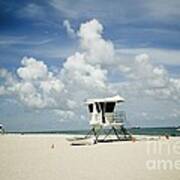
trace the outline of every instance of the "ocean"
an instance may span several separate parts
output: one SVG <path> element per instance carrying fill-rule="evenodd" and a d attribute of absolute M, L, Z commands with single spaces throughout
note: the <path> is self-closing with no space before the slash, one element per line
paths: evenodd
<path fill-rule="evenodd" d="M 180 128 L 174 127 L 162 127 L 164 128 L 157 127 L 159 128 L 155 127 L 157 128 L 131 128 L 127 130 L 132 134 L 137 135 L 151 135 L 160 136 L 164 135 L 175 136 L 180 136 Z M 87 134 L 89 130 L 55 130 L 51 131 L 48 130 L 44 131 L 18 131 L 20 132 L 11 131 L 5 132 L 8 133 L 13 133 L 30 134 L 72 134 L 83 135 Z"/>

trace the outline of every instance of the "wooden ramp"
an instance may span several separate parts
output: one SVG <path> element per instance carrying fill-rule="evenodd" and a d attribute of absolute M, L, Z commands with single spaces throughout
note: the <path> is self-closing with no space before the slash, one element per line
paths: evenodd
<path fill-rule="evenodd" d="M 71 142 L 71 145 L 76 146 L 87 145 L 91 145 L 95 144 L 95 140 L 92 138 L 76 137 L 74 138 L 68 138 L 67 140 Z"/>

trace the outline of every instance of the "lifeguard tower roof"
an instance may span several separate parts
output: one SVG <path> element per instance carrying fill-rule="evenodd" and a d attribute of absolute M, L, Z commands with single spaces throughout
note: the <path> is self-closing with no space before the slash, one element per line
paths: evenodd
<path fill-rule="evenodd" d="M 87 99 L 85 103 L 87 104 L 91 104 L 97 102 L 123 102 L 126 100 L 124 98 L 118 95 L 116 96 L 104 98 L 101 98 Z"/>

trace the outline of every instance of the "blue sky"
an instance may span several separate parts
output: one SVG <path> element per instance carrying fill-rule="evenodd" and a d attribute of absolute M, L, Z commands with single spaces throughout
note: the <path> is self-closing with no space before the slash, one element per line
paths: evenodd
<path fill-rule="evenodd" d="M 69 72 L 65 67 L 69 65 L 68 57 L 73 56 L 77 52 L 83 53 L 85 48 L 85 53 L 89 51 L 93 47 L 86 47 L 83 49 L 81 42 L 86 38 L 78 35 L 81 25 L 96 19 L 98 23 L 94 22 L 98 27 L 102 25 L 103 31 L 101 34 L 103 40 L 110 48 L 109 41 L 113 46 L 113 53 L 115 52 L 116 59 L 121 59 L 118 64 L 119 69 L 113 66 L 114 60 L 108 65 L 104 62 L 87 62 L 96 70 L 101 72 L 101 76 L 106 76 L 104 81 L 98 75 L 98 78 L 107 84 L 108 88 L 112 86 L 118 86 L 116 92 L 126 97 L 127 103 L 123 106 L 128 113 L 130 124 L 144 126 L 159 126 L 180 125 L 180 112 L 179 107 L 180 103 L 179 98 L 180 90 L 179 86 L 180 72 L 180 2 L 177 0 L 170 1 L 166 0 L 154 0 L 150 1 L 140 0 L 115 0 L 111 1 L 105 0 L 68 0 L 64 1 L 58 0 L 38 0 L 32 1 L 28 0 L 24 1 L 16 0 L 12 1 L 6 0 L 0 0 L 0 6 L 1 10 L 0 15 L 0 68 L 4 69 L 14 77 L 13 82 L 13 86 L 8 84 L 3 76 L 0 78 L 1 86 L 9 93 L 2 92 L 0 98 L 0 123 L 4 124 L 8 130 L 46 130 L 69 129 L 79 129 L 88 127 L 88 121 L 84 116 L 86 110 L 79 110 L 78 108 L 74 111 L 67 106 L 65 110 L 60 105 L 52 106 L 34 107 L 27 105 L 17 93 L 9 92 L 16 83 L 22 85 L 27 79 L 17 73 L 19 68 L 27 65 L 22 64 L 23 57 L 32 57 L 37 61 L 41 60 L 48 68 L 48 72 L 53 72 L 53 79 L 60 80 L 67 91 L 71 91 Z M 133 62 L 137 55 L 146 53 L 149 57 L 141 56 L 137 62 L 142 61 L 143 58 L 150 60 L 145 66 L 150 73 L 158 70 L 161 74 L 157 79 L 162 82 L 167 81 L 165 86 L 173 86 L 175 89 L 169 89 L 163 85 L 163 92 L 154 88 L 154 85 L 145 85 L 141 82 L 146 78 L 142 73 L 137 74 L 137 71 L 142 71 L 141 64 L 134 67 Z M 138 94 L 124 93 L 124 87 L 123 83 L 133 86 L 141 85 L 144 91 L 152 90 L 156 92 L 156 96 L 145 95 L 137 87 L 136 90 L 144 97 L 140 100 Z M 97 96 L 91 89 L 85 88 L 81 94 L 84 97 L 79 97 L 72 99 L 79 104 L 81 100 L 90 96 Z M 167 90 L 169 98 L 157 99 L 157 93 L 165 93 L 167 98 Z M 71 36 L 68 31 L 68 27 L 64 23 L 66 20 L 75 36 Z M 137 80 L 131 79 L 132 74 L 141 77 Z M 122 67 L 131 68 L 131 72 L 125 72 Z M 79 89 L 72 89 L 76 95 Z M 58 100 L 64 102 L 61 94 Z M 103 74 L 104 70 L 108 70 L 108 75 Z M 96 68 L 97 64 L 101 66 L 100 70 Z M 108 90 L 105 94 L 112 95 Z M 68 97 L 73 95 L 69 92 Z M 93 26 L 87 24 L 88 28 Z M 150 80 L 154 80 L 154 75 Z M 36 88 L 38 84 L 33 84 Z M 81 113 L 84 115 L 80 119 Z M 67 118 L 71 120 L 63 120 Z"/>

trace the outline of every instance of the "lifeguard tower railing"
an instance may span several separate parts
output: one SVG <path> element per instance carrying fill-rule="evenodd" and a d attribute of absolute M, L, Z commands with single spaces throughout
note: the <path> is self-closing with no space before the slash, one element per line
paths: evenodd
<path fill-rule="evenodd" d="M 113 113 L 113 122 L 116 123 L 124 123 L 126 120 L 126 112 L 124 111 L 117 111 Z"/>
<path fill-rule="evenodd" d="M 126 123 L 126 112 L 124 111 L 115 111 L 115 112 L 108 114 L 105 115 L 106 118 L 110 120 L 110 123 L 115 124 L 124 124 L 125 121 Z"/>

